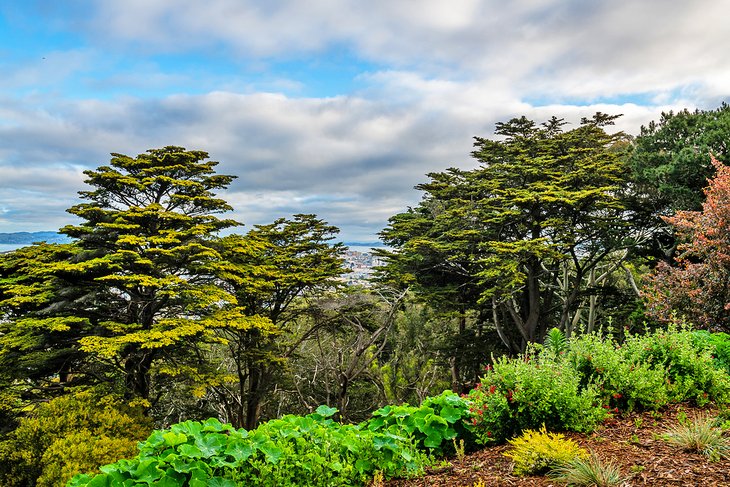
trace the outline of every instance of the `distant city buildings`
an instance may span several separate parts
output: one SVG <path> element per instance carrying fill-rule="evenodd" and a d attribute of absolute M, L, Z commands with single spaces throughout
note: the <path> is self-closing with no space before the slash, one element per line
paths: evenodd
<path fill-rule="evenodd" d="M 344 267 L 351 271 L 341 277 L 342 281 L 350 285 L 369 285 L 368 279 L 373 275 L 375 267 L 385 264 L 381 259 L 368 252 L 363 252 L 352 250 L 347 250 L 344 255 L 345 262 Z"/>

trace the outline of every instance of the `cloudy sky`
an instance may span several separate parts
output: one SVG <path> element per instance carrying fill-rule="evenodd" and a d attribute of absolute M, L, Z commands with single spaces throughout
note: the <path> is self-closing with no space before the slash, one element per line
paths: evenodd
<path fill-rule="evenodd" d="M 523 115 L 542 121 L 554 114 L 574 123 L 596 111 L 624 114 L 616 128 L 633 133 L 664 111 L 686 108 L 712 109 L 730 99 L 730 52 L 727 41 L 730 0 L 168 0 L 0 0 L 0 232 L 54 230 L 75 220 L 64 210 L 78 201 L 77 191 L 85 189 L 82 170 L 108 163 L 110 151 L 134 155 L 151 148 L 173 145 L 208 151 L 222 172 L 239 176 L 223 196 L 236 208 L 233 217 L 249 226 L 296 213 L 314 213 L 341 228 L 343 241 L 374 241 L 390 216 L 418 202 L 421 196 L 412 186 L 425 180 L 425 173 L 453 166 L 474 167 L 469 157 L 473 135 L 491 137 L 496 122 Z"/>

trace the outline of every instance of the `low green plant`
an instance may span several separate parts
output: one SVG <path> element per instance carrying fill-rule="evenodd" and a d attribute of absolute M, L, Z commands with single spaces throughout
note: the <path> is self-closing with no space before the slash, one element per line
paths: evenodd
<path fill-rule="evenodd" d="M 568 342 L 564 333 L 560 329 L 556 328 L 552 328 L 547 334 L 544 343 L 544 349 L 555 356 L 558 356 L 566 351 L 568 347 Z"/>
<path fill-rule="evenodd" d="M 566 464 L 556 467 L 549 473 L 549 477 L 554 480 L 569 485 L 579 487 L 611 487 L 622 485 L 625 481 L 618 466 L 611 462 L 604 463 L 594 453 L 588 456 L 576 458 Z"/>
<path fill-rule="evenodd" d="M 512 448 L 503 454 L 514 461 L 514 472 L 519 475 L 542 475 L 555 468 L 569 463 L 579 458 L 587 457 L 587 452 L 572 440 L 565 438 L 561 433 L 548 433 L 544 426 L 539 430 L 526 430 L 520 436 L 508 441 Z"/>
<path fill-rule="evenodd" d="M 411 439 L 388 432 L 373 432 L 356 425 L 343 425 L 331 419 L 337 409 L 320 406 L 315 413 L 305 416 L 290 415 L 264 423 L 254 430 L 235 429 L 214 419 L 198 422 L 188 421 L 174 425 L 168 430 L 155 431 L 140 447 L 138 457 L 102 467 L 102 475 L 78 475 L 69 483 L 69 487 L 113 485 L 148 485 L 201 487 L 208 486 L 233 487 L 237 485 L 278 486 L 310 485 L 315 486 L 364 485 L 381 472 L 383 478 L 414 475 L 422 471 L 428 460 L 425 454 L 418 451 Z"/>
<path fill-rule="evenodd" d="M 718 367 L 730 374 L 730 335 L 722 332 L 712 333 L 705 330 L 696 330 L 691 332 L 693 341 L 696 348 L 705 349 L 709 349 L 714 363 Z"/>
<path fill-rule="evenodd" d="M 715 418 L 712 418 L 707 415 L 700 414 L 691 421 L 679 424 L 667 430 L 663 436 L 665 440 L 672 444 L 680 447 L 685 450 L 700 453 L 706 456 L 712 461 L 716 461 L 722 458 L 730 458 L 730 444 L 727 439 L 723 437 L 723 433 L 721 428 L 714 426 Z"/>
<path fill-rule="evenodd" d="M 372 418 L 363 423 L 363 427 L 373 432 L 382 432 L 387 431 L 393 434 L 411 437 L 419 448 L 437 455 L 456 453 L 455 444 L 457 437 L 467 449 L 474 444 L 474 438 L 469 420 L 471 416 L 469 401 L 451 391 L 445 391 L 440 395 L 426 398 L 419 407 L 407 405 L 386 406 L 372 413 Z"/>
<path fill-rule="evenodd" d="M 666 330 L 658 330 L 648 335 L 630 335 L 623 345 L 627 360 L 639 362 L 651 366 L 664 372 L 667 392 L 669 401 L 674 402 L 690 401 L 701 406 L 711 401 L 726 403 L 730 401 L 730 377 L 725 370 L 719 369 L 715 364 L 712 350 L 697 346 L 693 336 L 693 332 L 683 328 L 671 327 Z"/>

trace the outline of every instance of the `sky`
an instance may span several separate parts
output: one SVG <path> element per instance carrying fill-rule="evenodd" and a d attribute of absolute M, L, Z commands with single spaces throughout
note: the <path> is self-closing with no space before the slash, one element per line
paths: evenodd
<path fill-rule="evenodd" d="M 729 0 L 259 0 L 0 0 L 0 232 L 55 230 L 76 220 L 64 210 L 80 201 L 77 192 L 87 190 L 82 172 L 108 163 L 112 152 L 134 156 L 149 149 L 173 145 L 208 152 L 221 173 L 238 177 L 221 196 L 235 208 L 228 216 L 246 224 L 236 232 L 298 213 L 312 213 L 341 229 L 340 239 L 346 242 L 373 242 L 391 216 L 417 204 L 423 195 L 412 187 L 427 180 L 426 173 L 453 167 L 471 168 L 477 165 L 470 157 L 474 136 L 493 137 L 495 123 L 524 115 L 539 122 L 556 115 L 573 124 L 597 111 L 622 115 L 615 128 L 632 134 L 666 110 L 713 109 L 730 99 L 730 51 L 727 47 Z"/>

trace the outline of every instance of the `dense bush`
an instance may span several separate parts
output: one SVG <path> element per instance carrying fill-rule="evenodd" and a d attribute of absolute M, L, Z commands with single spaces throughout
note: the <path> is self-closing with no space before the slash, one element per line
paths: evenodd
<path fill-rule="evenodd" d="M 695 347 L 702 349 L 709 349 L 714 362 L 717 367 L 722 369 L 730 374 L 730 335 L 722 332 L 716 333 L 711 333 L 705 330 L 697 330 L 692 332 L 692 337 Z"/>
<path fill-rule="evenodd" d="M 62 485 L 75 474 L 82 471 L 89 471 L 120 458 L 134 456 L 137 443 L 151 432 L 151 423 L 143 414 L 141 408 L 127 407 L 120 396 L 106 395 L 87 390 L 59 397 L 37 407 L 31 414 L 21 419 L 19 425 L 0 444 L 0 484 L 6 487 L 36 485 L 40 487 Z"/>
<path fill-rule="evenodd" d="M 656 409 L 670 402 L 692 401 L 701 405 L 711 400 L 722 403 L 730 401 L 730 380 L 727 374 L 716 367 L 709 348 L 695 346 L 692 331 L 672 329 L 661 330 L 645 335 L 629 335 L 621 345 L 610 338 L 601 338 L 595 334 L 585 335 L 571 341 L 565 358 L 580 373 L 582 385 L 595 384 L 600 388 L 602 400 L 611 408 L 628 409 Z"/>
<path fill-rule="evenodd" d="M 528 353 L 517 359 L 502 358 L 497 360 L 469 395 L 473 414 L 472 423 L 479 441 L 483 443 L 504 441 L 526 429 L 537 429 L 544 425 L 551 430 L 591 431 L 607 414 L 601 405 L 596 387 L 592 384 L 581 384 L 581 375 L 561 358 L 547 353 L 540 354 L 537 349 L 531 349 Z"/>
<path fill-rule="evenodd" d="M 140 447 L 139 455 L 131 460 L 123 460 L 102 468 L 102 474 L 94 476 L 84 475 L 74 478 L 69 485 L 75 487 L 113 485 L 141 485 L 188 486 L 192 487 L 249 485 L 268 486 L 315 485 L 363 485 L 379 471 L 386 478 L 398 475 L 412 475 L 420 472 L 427 459 L 425 454 L 419 452 L 409 438 L 386 432 L 374 432 L 360 426 L 340 424 L 330 419 L 337 409 L 320 406 L 316 413 L 301 417 L 290 415 L 264 423 L 253 431 L 237 430 L 214 419 L 209 419 L 203 423 L 188 421 L 172 426 L 168 431 L 155 431 Z"/>
<path fill-rule="evenodd" d="M 571 341 L 569 349 L 564 358 L 565 362 L 578 372 L 582 386 L 586 387 L 592 384 L 597 387 L 602 404 L 611 410 L 622 409 L 632 410 L 636 408 L 647 409 L 656 409 L 668 403 L 669 399 L 664 369 L 653 364 L 641 362 L 637 357 L 630 356 L 611 338 L 602 338 L 595 334 L 588 334 Z"/>

